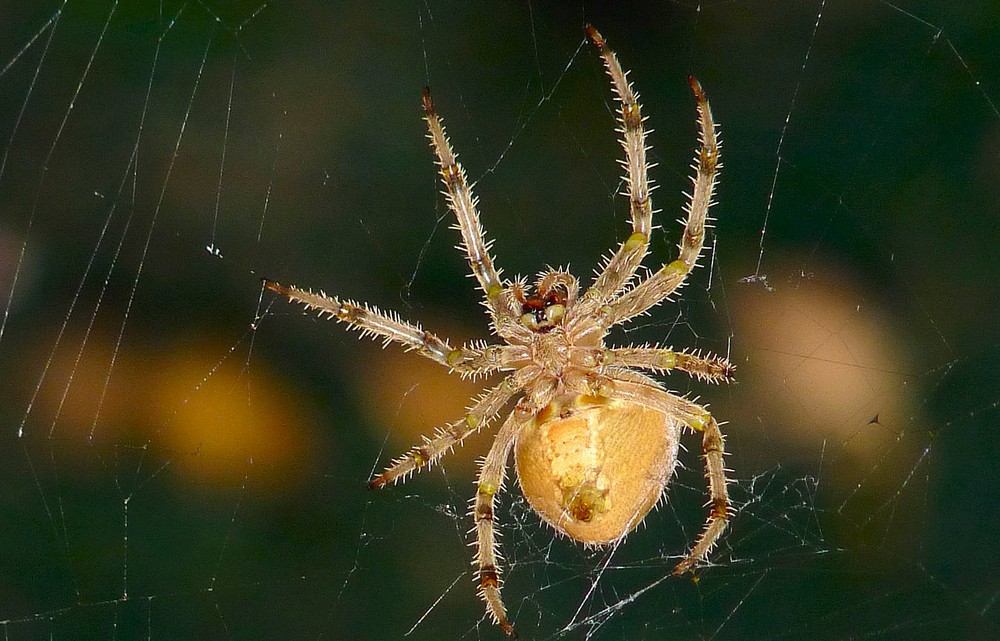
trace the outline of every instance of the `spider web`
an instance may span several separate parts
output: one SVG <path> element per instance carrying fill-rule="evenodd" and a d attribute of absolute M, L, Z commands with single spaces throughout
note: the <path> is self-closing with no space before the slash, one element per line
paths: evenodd
<path fill-rule="evenodd" d="M 703 524 L 705 484 L 692 437 L 664 502 L 625 543 L 611 550 L 585 550 L 543 527 L 510 478 L 499 509 L 507 605 L 523 639 L 990 639 L 1000 637 L 997 474 L 1000 343 L 997 338 L 1000 134 L 1000 16 L 993 2 L 844 0 L 647 3 L 613 11 L 587 3 L 406 4 L 49 0 L 0 4 L 0 523 L 0 621 L 4 639 L 303 638 L 499 638 L 474 593 L 467 508 L 477 459 L 490 445 L 482 433 L 432 471 L 375 494 L 363 489 L 370 474 L 435 426 L 454 419 L 481 384 L 453 380 L 414 355 L 364 342 L 261 292 L 262 275 L 367 300 L 459 341 L 489 337 L 441 196 L 420 120 L 419 89 L 428 84 L 473 181 L 499 264 L 511 275 L 566 264 L 583 278 L 626 231 L 609 83 L 580 26 L 597 24 L 631 73 L 649 119 L 658 215 L 649 268 L 673 258 L 696 129 L 685 76 L 697 74 L 722 125 L 724 167 L 704 264 L 679 297 L 613 335 L 615 344 L 657 342 L 729 355 L 738 367 L 738 383 L 712 388 L 672 375 L 670 388 L 701 398 L 725 424 L 735 520 L 696 581 L 669 575 Z"/>

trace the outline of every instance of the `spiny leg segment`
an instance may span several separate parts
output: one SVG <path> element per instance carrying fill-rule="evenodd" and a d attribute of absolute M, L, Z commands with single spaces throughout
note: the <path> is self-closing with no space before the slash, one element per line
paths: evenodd
<path fill-rule="evenodd" d="M 695 266 L 704 244 L 706 222 L 712 199 L 718 171 L 721 167 L 719 159 L 719 144 L 716 128 L 708 100 L 699 82 L 692 75 L 688 80 L 697 103 L 700 144 L 693 167 L 696 173 L 692 180 L 693 188 L 687 207 L 687 219 L 679 249 L 678 259 L 664 266 L 650 277 L 610 303 L 611 311 L 606 318 L 606 326 L 610 327 L 633 318 L 665 299 L 682 285 L 687 276 Z"/>
<path fill-rule="evenodd" d="M 263 280 L 265 287 L 326 317 L 345 323 L 351 328 L 361 331 L 363 335 L 370 335 L 383 338 L 385 343 L 396 342 L 432 360 L 463 374 L 470 375 L 486 374 L 500 369 L 504 366 L 502 359 L 497 357 L 496 350 L 477 348 L 454 348 L 445 340 L 415 324 L 404 321 L 395 313 L 381 311 L 369 305 L 341 299 L 323 293 L 281 284 L 270 280 Z"/>
<path fill-rule="evenodd" d="M 630 203 L 630 215 L 632 226 L 632 233 L 607 263 L 587 294 L 594 300 L 593 306 L 600 306 L 610 299 L 628 283 L 648 251 L 652 220 L 652 206 L 650 198 L 651 185 L 647 175 L 647 168 L 645 133 L 638 96 L 633 90 L 614 52 L 609 48 L 600 33 L 592 25 L 586 25 L 586 32 L 603 59 L 619 104 L 618 112 L 620 124 L 621 144 L 624 150 L 626 171 L 625 182 Z"/>
<path fill-rule="evenodd" d="M 425 438 L 423 443 L 413 447 L 404 455 L 395 461 L 385 470 L 370 481 L 369 488 L 376 489 L 405 478 L 409 474 L 430 466 L 469 436 L 484 428 L 503 408 L 518 391 L 523 383 L 523 377 L 514 374 L 482 395 L 469 409 L 462 419 L 438 430 L 432 438 Z"/>
<path fill-rule="evenodd" d="M 675 567 L 673 574 L 679 576 L 692 569 L 695 564 L 705 559 L 727 527 L 731 511 L 726 484 L 724 461 L 724 437 L 717 422 L 712 416 L 702 427 L 703 440 L 702 453 L 709 487 L 710 503 L 710 511 L 703 530 L 686 558 Z"/>
<path fill-rule="evenodd" d="M 523 402 L 511 414 L 501 428 L 489 452 L 481 463 L 476 495 L 473 501 L 472 511 L 475 524 L 476 538 L 476 554 L 473 562 L 479 584 L 479 593 L 495 623 L 499 625 L 508 636 L 515 636 L 514 629 L 508 618 L 501 594 L 501 584 L 497 550 L 497 536 L 494 525 L 494 510 L 496 496 L 503 487 L 506 463 L 517 434 L 534 415 Z"/>
<path fill-rule="evenodd" d="M 718 356 L 676 351 L 667 348 L 646 347 L 632 347 L 612 348 L 605 350 L 605 362 L 609 365 L 632 368 L 640 368 L 662 373 L 677 369 L 705 382 L 716 383 L 728 382 L 732 380 L 735 368 L 727 359 Z"/>
<path fill-rule="evenodd" d="M 486 296 L 486 303 L 497 326 L 514 320 L 506 317 L 508 313 L 501 299 L 503 289 L 498 272 L 494 265 L 476 207 L 477 201 L 473 194 L 464 169 L 458 161 L 448 139 L 442 122 L 435 110 L 429 89 L 425 87 L 423 95 L 423 106 L 428 133 L 446 191 L 448 206 L 456 217 L 456 225 L 462 236 L 462 245 L 473 273 Z"/>

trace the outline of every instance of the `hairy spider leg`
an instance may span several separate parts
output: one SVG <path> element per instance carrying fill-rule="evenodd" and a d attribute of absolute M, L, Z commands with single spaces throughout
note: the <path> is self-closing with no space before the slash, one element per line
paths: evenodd
<path fill-rule="evenodd" d="M 501 594 L 501 583 L 497 549 L 497 535 L 494 524 L 494 510 L 496 497 L 503 487 L 508 457 L 517 435 L 528 421 L 533 417 L 533 411 L 523 402 L 509 416 L 499 431 L 491 449 L 481 463 L 476 494 L 472 504 L 472 514 L 474 519 L 476 535 L 474 564 L 479 585 L 479 593 L 495 623 L 509 636 L 516 636 L 513 627 L 508 618 Z"/>
<path fill-rule="evenodd" d="M 727 359 L 713 355 L 706 355 L 664 348 L 644 346 L 645 347 L 626 347 L 605 349 L 605 363 L 610 365 L 633 368 L 640 368 L 660 373 L 664 373 L 674 370 L 681 371 L 705 382 L 715 383 L 730 382 L 733 378 L 735 367 Z"/>
<path fill-rule="evenodd" d="M 692 179 L 693 189 L 686 207 L 687 218 L 679 249 L 679 257 L 630 290 L 622 294 L 609 303 L 610 309 L 606 316 L 607 328 L 622 323 L 640 314 L 664 300 L 680 287 L 696 264 L 703 247 L 708 210 L 713 203 L 712 199 L 718 171 L 721 167 L 719 152 L 720 144 L 709 103 L 700 83 L 691 75 L 688 80 L 697 103 L 700 145 L 692 168 L 696 172 Z"/>
<path fill-rule="evenodd" d="M 462 237 L 462 246 L 472 271 L 486 297 L 485 302 L 498 331 L 516 321 L 502 295 L 504 290 L 500 280 L 500 275 L 489 252 L 490 243 L 485 241 L 485 234 L 476 205 L 477 201 L 468 182 L 465 170 L 459 162 L 447 137 L 442 121 L 435 111 L 429 88 L 425 88 L 423 94 L 423 107 L 428 128 L 428 137 L 434 150 L 448 205 L 456 218 L 456 226 Z"/>
<path fill-rule="evenodd" d="M 466 347 L 455 349 L 445 340 L 415 324 L 402 320 L 395 312 L 384 312 L 372 306 L 293 286 L 289 286 L 265 279 L 263 283 L 265 287 L 287 298 L 292 302 L 302 304 L 306 309 L 315 311 L 322 317 L 332 318 L 365 335 L 382 338 L 386 345 L 392 342 L 399 343 L 425 357 L 465 375 L 484 375 L 504 368 L 504 358 L 497 356 L 497 352 L 488 348 Z"/>
<path fill-rule="evenodd" d="M 650 193 L 653 187 L 647 176 L 648 167 L 646 155 L 647 149 L 640 104 L 627 75 L 620 65 L 616 55 L 607 45 L 600 33 L 592 25 L 586 25 L 586 32 L 602 57 L 618 103 L 619 131 L 625 155 L 624 165 L 626 169 L 624 180 L 629 201 L 632 233 L 606 263 L 587 294 L 593 301 L 584 307 L 595 309 L 603 305 L 626 286 L 647 254 L 652 222 L 652 208 Z M 581 313 L 589 313 L 592 309 L 580 309 Z"/>
<path fill-rule="evenodd" d="M 724 460 L 724 438 L 716 419 L 710 416 L 701 429 L 703 435 L 702 452 L 709 489 L 710 503 L 710 511 L 702 531 L 687 557 L 674 568 L 673 575 L 679 576 L 692 569 L 695 564 L 706 559 L 726 528 L 731 514 L 731 507 L 727 493 Z"/>
<path fill-rule="evenodd" d="M 369 488 L 375 489 L 404 479 L 411 473 L 427 468 L 464 441 L 468 437 L 486 427 L 520 389 L 525 376 L 519 373 L 506 378 L 499 384 L 480 396 L 462 419 L 439 429 L 432 438 L 424 438 L 424 442 L 411 448 L 405 455 L 393 461 L 391 465 L 370 481 Z"/>

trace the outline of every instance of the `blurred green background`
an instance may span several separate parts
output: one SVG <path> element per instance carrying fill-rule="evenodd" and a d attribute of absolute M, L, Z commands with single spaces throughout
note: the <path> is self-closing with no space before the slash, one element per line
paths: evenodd
<path fill-rule="evenodd" d="M 428 84 L 476 189 L 499 263 L 509 276 L 567 264 L 582 278 L 627 232 L 610 86 L 581 26 L 593 21 L 630 70 L 650 125 L 659 226 L 647 267 L 672 259 L 697 131 L 686 75 L 701 79 L 722 129 L 724 165 L 707 256 L 681 297 L 611 336 L 614 343 L 658 342 L 730 355 L 739 368 L 736 384 L 712 388 L 673 375 L 670 387 L 708 402 L 726 427 L 736 519 L 696 582 L 668 574 L 702 526 L 704 483 L 693 436 L 663 506 L 616 550 L 584 550 L 541 526 L 511 479 L 499 510 L 506 567 L 505 598 L 522 639 L 1000 639 L 998 408 L 1000 404 L 1000 6 L 994 1 L 641 2 L 637 3 L 310 3 L 43 1 L 0 4 L 0 620 L 5 639 L 499 639 L 474 592 L 466 511 L 477 459 L 490 445 L 482 433 L 434 470 L 377 493 L 364 489 L 369 476 L 433 428 L 457 417 L 480 384 L 453 380 L 418 356 L 363 340 L 261 291 L 261 275 L 371 302 L 459 341 L 489 337 L 439 188 L 420 116 L 420 90 Z"/>

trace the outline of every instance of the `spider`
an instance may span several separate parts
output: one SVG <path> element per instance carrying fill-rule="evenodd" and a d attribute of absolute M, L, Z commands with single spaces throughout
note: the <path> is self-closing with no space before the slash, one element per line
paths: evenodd
<path fill-rule="evenodd" d="M 616 544 L 635 528 L 658 501 L 675 467 L 683 426 L 700 433 L 710 499 L 707 523 L 688 554 L 673 571 L 680 576 L 704 560 L 725 529 L 730 515 L 723 458 L 724 439 L 718 424 L 706 408 L 669 391 L 638 369 L 660 374 L 676 370 L 709 382 L 731 381 L 734 367 L 724 358 L 661 347 L 607 347 L 603 342 L 609 330 L 662 302 L 683 285 L 701 253 L 719 162 L 719 141 L 708 101 L 697 79 L 688 78 L 697 106 L 700 135 L 679 257 L 638 283 L 634 277 L 647 252 L 653 222 L 644 125 L 637 97 L 615 55 L 595 28 L 588 24 L 586 33 L 602 57 L 619 105 L 617 116 L 625 158 L 625 192 L 629 199 L 632 232 L 600 269 L 593 284 L 581 296 L 579 280 L 566 271 L 547 268 L 530 288 L 524 278 L 504 280 L 494 264 L 466 174 L 455 155 L 427 89 L 423 93 L 424 120 L 465 255 L 484 295 L 492 332 L 503 344 L 472 343 L 459 348 L 393 313 L 363 304 L 265 280 L 266 287 L 305 307 L 390 343 L 395 341 L 465 377 L 505 372 L 503 380 L 474 400 L 464 416 L 412 448 L 369 482 L 371 489 L 404 480 L 413 472 L 429 467 L 469 436 L 486 427 L 509 404 L 513 404 L 480 468 L 470 514 L 475 524 L 475 576 L 489 616 L 509 635 L 515 633 L 502 600 L 493 509 L 513 448 L 518 481 L 532 508 L 558 532 L 591 547 Z"/>

